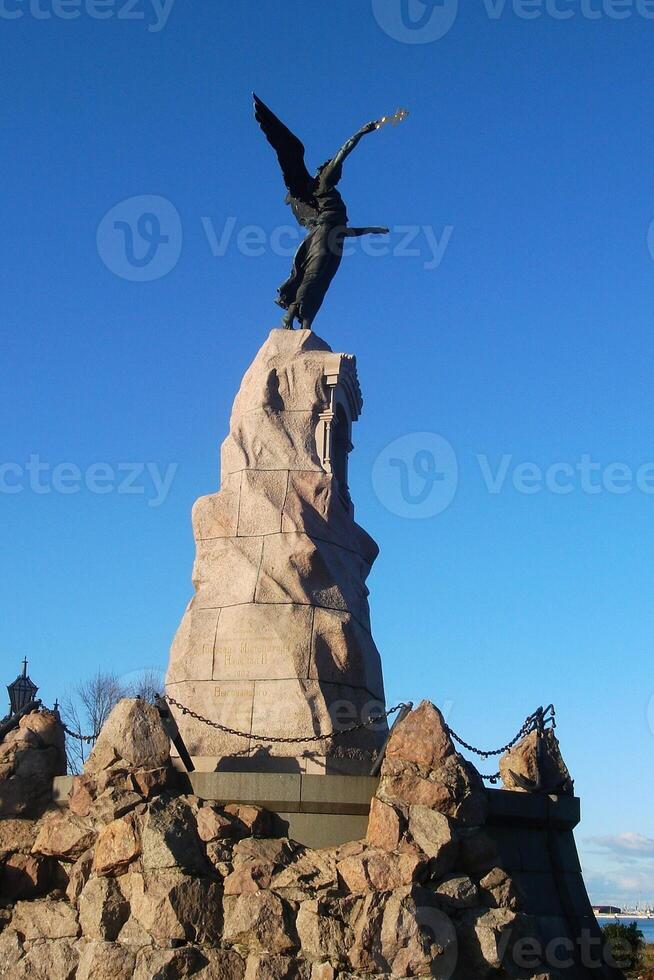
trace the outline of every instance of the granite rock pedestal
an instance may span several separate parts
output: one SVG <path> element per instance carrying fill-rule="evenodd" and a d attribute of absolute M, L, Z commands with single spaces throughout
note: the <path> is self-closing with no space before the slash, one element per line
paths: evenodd
<path fill-rule="evenodd" d="M 285 738 L 312 736 L 341 730 L 378 715 L 385 705 L 380 659 L 371 634 L 366 578 L 378 552 L 377 544 L 355 523 L 347 479 L 352 426 L 360 415 L 362 401 L 354 356 L 336 353 L 312 331 L 274 329 L 246 373 L 233 406 L 229 434 L 222 447 L 220 492 L 198 499 L 192 513 L 197 552 L 193 575 L 195 594 L 186 611 L 172 647 L 166 686 L 167 694 L 199 714 L 246 734 L 246 738 L 229 735 L 176 711 L 180 730 L 198 769 L 364 773 L 370 768 L 371 758 L 388 733 L 385 720 L 360 731 L 319 742 L 281 743 L 254 740 L 251 734 Z"/>

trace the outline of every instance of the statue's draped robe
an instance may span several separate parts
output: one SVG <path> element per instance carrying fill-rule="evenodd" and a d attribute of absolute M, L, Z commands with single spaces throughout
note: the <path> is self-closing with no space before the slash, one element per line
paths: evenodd
<path fill-rule="evenodd" d="M 344 202 L 336 187 L 342 175 L 342 165 L 331 160 L 319 174 L 313 194 L 318 210 L 317 222 L 300 246 L 295 256 L 291 274 L 287 281 L 280 286 L 278 302 L 285 310 L 295 306 L 295 315 L 300 319 L 312 322 L 321 306 L 329 286 L 339 267 L 343 256 L 343 245 L 347 232 L 348 217 Z"/>

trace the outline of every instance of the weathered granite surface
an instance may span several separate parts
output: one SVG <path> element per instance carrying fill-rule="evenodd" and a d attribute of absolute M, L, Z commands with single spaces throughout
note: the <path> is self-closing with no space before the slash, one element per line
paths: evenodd
<path fill-rule="evenodd" d="M 574 791 L 574 783 L 561 754 L 559 742 L 553 730 L 547 730 L 539 739 L 538 732 L 533 732 L 512 749 L 506 753 L 500 761 L 500 771 L 503 784 L 507 789 L 520 792 L 528 792 L 537 787 L 543 792 L 572 795 Z"/>
<path fill-rule="evenodd" d="M 198 499 L 192 513 L 197 552 L 193 573 L 195 592 L 172 645 L 166 692 L 197 712 L 241 731 L 289 737 L 326 732 L 364 720 L 385 701 L 380 659 L 371 634 L 366 580 L 379 549 L 355 520 L 347 486 L 347 457 L 352 423 L 358 416 L 362 405 L 354 357 L 332 353 L 328 345 L 311 331 L 274 329 L 246 373 L 233 406 L 229 434 L 222 447 L 220 492 Z M 236 756 L 264 769 L 276 767 L 279 756 L 305 771 L 337 770 L 364 771 L 370 767 L 369 755 L 385 739 L 386 726 L 321 744 L 308 742 L 289 747 L 226 736 L 177 713 L 178 724 L 192 756 L 199 757 L 198 767 L 215 768 L 224 757 Z"/>
<path fill-rule="evenodd" d="M 530 892 L 533 875 L 508 873 L 485 819 L 484 793 L 478 773 L 456 753 L 437 708 L 425 701 L 395 730 L 372 807 L 366 839 L 314 850 L 291 840 L 270 838 L 266 812 L 254 806 L 221 806 L 167 789 L 170 761 L 163 750 L 164 734 L 148 704 L 125 700 L 116 707 L 86 774 L 75 778 L 68 809 L 53 809 L 42 818 L 0 821 L 0 975 L 8 980 L 146 980 L 191 977 L 200 980 L 385 980 L 424 976 L 453 980 L 564 980 L 621 980 L 621 974 L 603 965 L 595 946 L 595 967 L 586 973 L 576 961 L 563 969 L 561 940 L 569 936 L 570 920 L 553 918 L 548 892 Z M 426 784 L 435 786 L 432 803 L 424 803 Z M 546 843 L 529 858 L 548 859 Z M 396 782 L 399 765 L 406 766 L 407 779 Z"/>
<path fill-rule="evenodd" d="M 6 735 L 0 744 L 0 817 L 38 817 L 50 800 L 53 777 L 66 773 L 65 737 L 59 716 L 55 713 L 47 710 L 38 710 L 22 717 L 17 726 Z"/>

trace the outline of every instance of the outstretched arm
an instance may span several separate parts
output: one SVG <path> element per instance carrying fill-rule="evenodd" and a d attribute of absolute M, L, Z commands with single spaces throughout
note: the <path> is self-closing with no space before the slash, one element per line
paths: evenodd
<path fill-rule="evenodd" d="M 333 158 L 329 162 L 323 172 L 323 179 L 328 179 L 333 176 L 336 180 L 340 179 L 341 168 L 344 161 L 359 143 L 363 136 L 377 129 L 377 123 L 373 121 L 365 125 L 344 144 Z"/>
<path fill-rule="evenodd" d="M 348 227 L 345 232 L 346 237 L 359 237 L 370 234 L 389 234 L 390 230 L 386 227 L 372 226 L 373 227 L 352 228 Z"/>
<path fill-rule="evenodd" d="M 377 122 L 373 121 L 366 124 L 352 137 L 344 144 L 333 159 L 333 164 L 340 165 L 358 144 L 363 136 L 376 130 L 377 126 Z"/>

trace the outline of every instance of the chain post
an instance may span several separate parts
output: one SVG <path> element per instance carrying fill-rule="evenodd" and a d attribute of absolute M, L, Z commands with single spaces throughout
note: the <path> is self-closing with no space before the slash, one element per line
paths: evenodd
<path fill-rule="evenodd" d="M 167 735 L 173 743 L 179 753 L 180 758 L 188 773 L 193 772 L 195 768 L 185 743 L 182 738 L 175 720 L 164 698 L 157 693 L 154 698 L 154 705 L 158 712 Z"/>
<path fill-rule="evenodd" d="M 413 709 L 413 702 L 409 702 L 401 706 L 400 711 L 394 722 L 382 747 L 370 771 L 370 776 L 374 777 L 378 776 L 384 759 L 387 748 L 393 733 L 396 728 Z"/>

